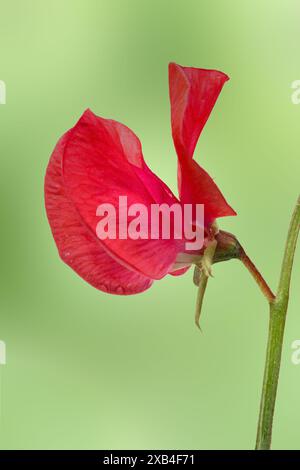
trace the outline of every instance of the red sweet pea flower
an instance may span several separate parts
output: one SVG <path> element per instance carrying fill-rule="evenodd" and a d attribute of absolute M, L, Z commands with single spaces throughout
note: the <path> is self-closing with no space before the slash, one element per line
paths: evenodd
<path fill-rule="evenodd" d="M 153 204 L 165 204 L 169 206 L 179 202 L 171 191 L 149 168 L 144 161 L 140 141 L 130 129 L 115 121 L 98 117 L 88 109 L 74 127 L 59 140 L 50 159 L 45 178 L 45 201 L 48 219 L 61 258 L 86 281 L 100 290 L 115 294 L 136 294 L 149 288 L 154 280 L 162 278 L 168 273 L 178 275 L 186 271 L 187 267 L 181 268 L 181 258 L 185 251 L 183 239 L 124 239 L 120 238 L 100 240 L 95 233 L 98 220 L 95 209 L 101 204 L 108 203 L 117 207 L 119 196 L 127 196 L 128 205 L 140 203 L 149 208 Z M 222 72 L 184 67 L 170 63 L 169 70 L 172 134 L 178 157 L 178 175 L 180 203 L 204 204 L 206 231 L 217 218 L 235 214 L 212 179 L 193 159 L 194 150 L 200 134 L 228 77 Z"/>

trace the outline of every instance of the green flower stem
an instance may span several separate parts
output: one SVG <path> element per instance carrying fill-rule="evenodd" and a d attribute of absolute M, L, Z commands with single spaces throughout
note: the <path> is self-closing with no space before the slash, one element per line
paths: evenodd
<path fill-rule="evenodd" d="M 300 224 L 300 195 L 290 223 L 282 265 L 280 279 L 277 294 L 274 300 L 270 299 L 270 309 L 269 332 L 264 375 L 257 432 L 256 450 L 267 450 L 271 448 L 272 428 L 273 420 L 281 359 L 285 323 L 288 304 L 291 275 L 294 256 Z"/>
<path fill-rule="evenodd" d="M 241 252 L 240 259 L 244 265 L 250 273 L 256 282 L 263 294 L 267 299 L 269 303 L 273 302 L 275 300 L 275 296 L 266 282 L 254 264 L 246 254 L 242 248 L 241 247 Z"/>

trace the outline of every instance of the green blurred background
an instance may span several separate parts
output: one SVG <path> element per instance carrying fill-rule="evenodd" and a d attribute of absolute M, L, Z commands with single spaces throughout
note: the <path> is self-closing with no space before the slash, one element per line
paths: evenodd
<path fill-rule="evenodd" d="M 1 366 L 1 448 L 6 449 L 108 449 L 157 448 L 180 449 L 238 449 L 254 447 L 268 324 L 268 308 L 252 279 L 237 261 L 217 265 L 206 296 L 202 321 L 203 335 L 193 324 L 196 289 L 192 283 L 192 271 L 180 278 L 167 277 L 143 294 L 125 298 L 103 294 L 89 286 L 60 261 L 46 220 L 43 202 L 43 177 L 50 153 L 61 134 L 75 123 L 85 108 L 89 107 L 97 114 L 119 120 L 133 129 L 141 139 L 146 160 L 154 171 L 176 191 L 176 157 L 171 138 L 166 64 L 172 60 L 184 65 L 219 69 L 230 75 L 197 148 L 196 157 L 216 180 L 238 217 L 220 220 L 221 227 L 235 233 L 272 286 L 276 286 L 290 215 L 299 191 L 300 107 L 291 103 L 291 82 L 300 78 L 299 31 L 300 1 L 227 0 L 51 0 L 0 0 L 0 77 L 7 85 L 7 105 L 0 105 L 1 199 L 1 287 L 0 337 L 7 345 L 7 366 Z M 273 448 L 300 449 L 300 367 L 291 363 L 291 342 L 300 338 L 299 248 L 295 263 L 274 429 Z"/>

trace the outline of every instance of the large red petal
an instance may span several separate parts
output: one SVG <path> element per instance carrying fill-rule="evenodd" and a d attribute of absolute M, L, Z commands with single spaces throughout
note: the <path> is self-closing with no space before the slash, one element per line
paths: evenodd
<path fill-rule="evenodd" d="M 149 170 L 143 159 L 140 143 L 134 133 L 120 123 L 98 117 L 88 110 L 83 115 L 76 125 L 70 132 L 63 158 L 63 177 L 70 198 L 74 204 L 84 222 L 94 234 L 100 218 L 96 216 L 97 207 L 102 204 L 111 204 L 118 209 L 120 196 L 126 196 L 128 207 L 134 204 L 143 204 L 150 214 L 150 207 L 153 203 L 170 205 L 178 201 L 165 184 Z M 134 240 L 129 238 L 124 240 L 117 237 L 116 239 L 107 238 L 101 241 L 108 252 L 127 267 L 153 279 L 159 279 L 168 273 L 176 258 L 178 252 L 182 251 L 183 241 L 172 239 L 165 240 L 143 239 Z"/>
<path fill-rule="evenodd" d="M 116 261 L 104 250 L 99 241 L 82 221 L 72 201 L 67 197 L 62 176 L 62 156 L 70 133 L 66 133 L 59 141 L 52 155 L 47 169 L 45 181 L 45 201 L 47 214 L 54 238 L 61 258 L 86 281 L 96 288 L 109 293 L 126 295 L 139 293 L 149 288 L 152 284 L 152 280 L 136 272 L 129 270 Z"/>

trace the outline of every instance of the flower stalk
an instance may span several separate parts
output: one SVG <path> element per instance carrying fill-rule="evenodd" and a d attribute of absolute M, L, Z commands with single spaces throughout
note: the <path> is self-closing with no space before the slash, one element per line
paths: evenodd
<path fill-rule="evenodd" d="M 267 450 L 271 448 L 272 429 L 278 383 L 279 377 L 285 325 L 289 296 L 291 276 L 295 250 L 300 226 L 300 196 L 299 196 L 290 224 L 282 264 L 279 284 L 276 296 L 274 300 L 270 302 L 269 332 L 264 375 L 257 432 L 256 447 L 257 450 Z"/>
<path fill-rule="evenodd" d="M 240 259 L 249 272 L 252 276 L 269 303 L 271 303 L 275 300 L 275 296 L 263 277 L 249 257 L 246 254 L 242 248 Z"/>
<path fill-rule="evenodd" d="M 269 303 L 274 302 L 275 296 L 265 280 L 254 264 L 246 254 L 236 237 L 232 233 L 221 230 L 214 235 L 214 245 L 211 240 L 210 243 L 204 252 L 200 260 L 199 266 L 195 266 L 193 282 L 198 288 L 195 312 L 195 322 L 199 329 L 200 329 L 199 323 L 204 296 L 206 290 L 208 279 L 211 274 L 211 265 L 217 263 L 227 261 L 233 259 L 239 259 L 244 265 L 252 276 Z"/>

